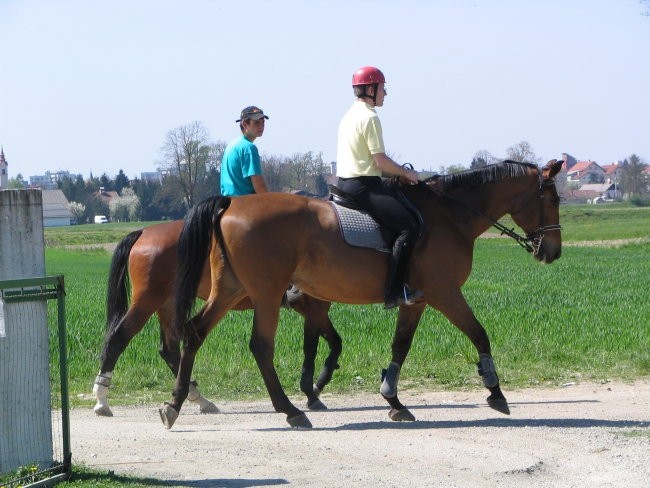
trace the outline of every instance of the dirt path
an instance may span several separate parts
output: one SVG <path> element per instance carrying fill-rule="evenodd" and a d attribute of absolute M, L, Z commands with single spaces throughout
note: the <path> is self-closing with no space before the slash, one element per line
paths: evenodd
<path fill-rule="evenodd" d="M 165 430 L 158 417 L 157 406 L 114 408 L 114 418 L 96 418 L 91 409 L 76 409 L 71 412 L 73 462 L 103 469 L 166 480 L 174 486 L 239 488 L 279 486 L 312 487 L 466 487 L 470 486 L 529 487 L 613 487 L 638 488 L 650 486 L 650 378 L 633 384 L 612 383 L 568 385 L 562 388 L 506 391 L 512 414 L 507 418 L 485 406 L 486 391 L 464 392 L 401 393 L 402 400 L 418 419 L 412 423 L 394 423 L 387 418 L 387 404 L 377 395 L 353 396 L 323 395 L 328 411 L 307 413 L 314 426 L 312 430 L 290 429 L 281 414 L 274 413 L 269 401 L 249 403 L 218 403 L 223 414 L 201 416 L 194 405 L 187 405 L 172 430 Z"/>

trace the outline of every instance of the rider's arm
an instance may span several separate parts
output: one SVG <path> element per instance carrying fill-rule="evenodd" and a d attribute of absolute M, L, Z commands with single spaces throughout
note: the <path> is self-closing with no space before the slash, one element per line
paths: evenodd
<path fill-rule="evenodd" d="M 250 178 L 256 194 L 257 193 L 263 193 L 268 192 L 268 190 L 264 177 L 261 175 L 254 175 L 250 176 Z"/>
<path fill-rule="evenodd" d="M 378 167 L 384 174 L 398 176 L 410 183 L 414 184 L 418 183 L 418 174 L 413 170 L 408 169 L 395 162 L 384 153 L 377 153 L 373 155 L 374 160 Z"/>

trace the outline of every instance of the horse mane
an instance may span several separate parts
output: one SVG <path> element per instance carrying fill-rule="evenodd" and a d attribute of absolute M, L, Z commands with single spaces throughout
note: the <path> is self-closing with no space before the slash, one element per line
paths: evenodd
<path fill-rule="evenodd" d="M 526 175 L 530 168 L 538 168 L 533 164 L 507 160 L 502 162 L 485 166 L 475 169 L 444 175 L 435 175 L 425 180 L 425 182 L 433 182 L 443 191 L 447 191 L 459 188 L 467 188 L 474 187 L 508 178 L 516 178 Z"/>

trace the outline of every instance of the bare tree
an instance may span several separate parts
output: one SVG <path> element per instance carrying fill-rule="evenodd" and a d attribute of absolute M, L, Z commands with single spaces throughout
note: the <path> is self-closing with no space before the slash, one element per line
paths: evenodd
<path fill-rule="evenodd" d="M 642 11 L 642 15 L 646 16 L 650 16 L 650 0 L 640 0 L 639 3 L 644 4 L 646 8 L 646 9 L 643 13 Z"/>
<path fill-rule="evenodd" d="M 487 150 L 478 150 L 475 154 L 470 165 L 470 169 L 479 168 L 496 162 L 496 158 Z"/>
<path fill-rule="evenodd" d="M 542 158 L 536 156 L 533 149 L 529 143 L 525 141 L 522 141 L 510 147 L 506 150 L 507 155 L 507 159 L 514 161 L 534 164 L 538 165 Z"/>
<path fill-rule="evenodd" d="M 187 125 L 181 126 L 168 132 L 163 147 L 161 148 L 162 158 L 160 169 L 166 173 L 169 177 L 177 179 L 182 192 L 184 201 L 188 208 L 195 204 L 195 193 L 198 183 L 205 178 L 207 166 L 212 152 L 209 143 L 208 131 L 201 122 L 196 121 Z"/>

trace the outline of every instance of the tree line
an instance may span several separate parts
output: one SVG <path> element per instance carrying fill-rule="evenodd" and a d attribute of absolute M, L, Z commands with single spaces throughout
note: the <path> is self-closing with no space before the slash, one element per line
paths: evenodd
<path fill-rule="evenodd" d="M 143 221 L 174 220 L 183 218 L 189 208 L 205 198 L 219 193 L 221 162 L 227 143 L 222 141 L 212 142 L 203 123 L 196 121 L 169 131 L 161 148 L 161 159 L 158 163 L 159 180 L 129 180 L 122 170 L 113 178 L 105 174 L 85 180 L 80 176 L 63 178 L 57 183 L 70 203 L 69 208 L 78 223 L 92 222 L 95 215 L 105 215 L 114 221 Z M 279 192 L 298 191 L 321 198 L 328 194 L 328 179 L 331 174 L 331 165 L 323 162 L 322 153 L 304 152 L 289 156 L 261 155 L 263 171 L 270 190 Z M 468 165 L 454 164 L 438 168 L 442 174 L 477 168 L 502 161 L 506 159 L 540 165 L 541 161 L 528 142 L 522 141 L 507 148 L 505 158 L 496 157 L 486 150 L 477 151 Z M 623 162 L 619 189 L 633 199 L 644 198 L 650 190 L 644 169 L 647 165 L 634 153 Z M 115 191 L 120 198 L 102 198 L 102 193 Z M 23 187 L 22 182 L 10 180 L 10 187 Z M 424 173 L 423 178 L 431 174 Z"/>
<path fill-rule="evenodd" d="M 223 141 L 211 142 L 205 127 L 201 122 L 194 122 L 169 131 L 161 148 L 161 159 L 158 163 L 159 178 L 155 180 L 128 179 L 122 169 L 113 180 L 105 174 L 95 177 L 91 174 L 89 179 L 64 177 L 57 183 L 70 203 L 69 208 L 79 223 L 92 222 L 95 215 L 106 215 L 113 221 L 138 221 L 174 220 L 183 218 L 189 208 L 204 199 L 219 193 L 221 162 L 227 143 Z M 318 197 L 325 197 L 328 192 L 327 179 L 331 171 L 330 165 L 323 162 L 321 153 L 296 153 L 290 156 L 260 155 L 263 170 L 269 191 L 299 191 Z M 102 193 L 106 196 L 115 191 L 120 198 L 102 199 Z"/>

